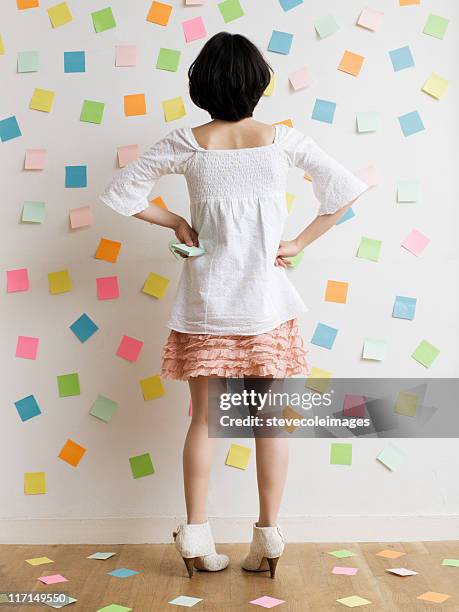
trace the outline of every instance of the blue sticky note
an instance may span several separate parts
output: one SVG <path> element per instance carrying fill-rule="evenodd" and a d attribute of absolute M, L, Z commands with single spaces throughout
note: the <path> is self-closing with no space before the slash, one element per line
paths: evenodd
<path fill-rule="evenodd" d="M 396 296 L 392 316 L 395 318 L 400 318 L 404 319 L 413 320 L 415 316 L 415 313 L 417 300 L 418 299 L 404 296 Z"/>
<path fill-rule="evenodd" d="M 418 111 L 413 111 L 399 117 L 399 121 L 402 131 L 405 136 L 409 136 L 425 129 L 421 118 Z"/>
<path fill-rule="evenodd" d="M 86 166 L 65 166 L 65 188 L 78 188 L 87 186 L 87 177 Z"/>
<path fill-rule="evenodd" d="M 318 323 L 310 343 L 329 349 L 331 349 L 338 333 L 338 329 L 329 326 L 321 323 Z"/>
<path fill-rule="evenodd" d="M 352 208 L 348 208 L 344 214 L 336 221 L 335 225 L 338 225 L 355 217 L 355 214 Z"/>
<path fill-rule="evenodd" d="M 193 597 L 181 595 L 168 602 L 170 604 L 178 606 L 188 607 L 192 607 L 201 601 L 203 600 L 200 598 Z"/>
<path fill-rule="evenodd" d="M 303 3 L 303 0 L 279 0 L 279 2 L 284 11 L 287 11 Z"/>
<path fill-rule="evenodd" d="M 70 327 L 74 334 L 78 337 L 81 342 L 84 342 L 94 334 L 99 328 L 90 318 L 86 313 L 82 314 Z"/>
<path fill-rule="evenodd" d="M 412 56 L 411 51 L 409 46 L 405 46 L 403 47 L 389 51 L 390 59 L 391 59 L 394 71 L 399 71 L 411 67 L 415 66 L 414 60 Z"/>
<path fill-rule="evenodd" d="M 33 395 L 29 395 L 20 400 L 16 401 L 15 405 L 20 417 L 23 422 L 28 420 L 42 413 Z"/>
<path fill-rule="evenodd" d="M 291 47 L 293 39 L 293 34 L 288 33 L 275 30 L 273 30 L 270 41 L 268 46 L 268 50 L 274 52 L 286 55 L 289 54 Z"/>
<path fill-rule="evenodd" d="M 109 575 L 121 578 L 125 578 L 140 573 L 137 571 L 131 570 L 127 568 L 120 568 L 107 573 Z"/>
<path fill-rule="evenodd" d="M 64 73 L 78 73 L 85 72 L 85 51 L 74 51 L 72 52 L 64 52 Z"/>
<path fill-rule="evenodd" d="M 334 102 L 321 99 L 317 98 L 314 107 L 312 115 L 312 119 L 323 122 L 329 123 L 333 123 L 334 116 L 336 108 L 336 103 Z"/>
<path fill-rule="evenodd" d="M 22 135 L 15 115 L 7 118 L 0 121 L 0 139 L 3 143 L 8 140 L 13 139 Z"/>

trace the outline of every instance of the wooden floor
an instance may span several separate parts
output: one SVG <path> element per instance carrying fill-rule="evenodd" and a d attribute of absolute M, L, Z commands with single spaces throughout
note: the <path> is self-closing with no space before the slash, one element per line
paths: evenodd
<path fill-rule="evenodd" d="M 286 601 L 274 610 L 281 612 L 320 612 L 343 611 L 349 609 L 335 600 L 356 594 L 373 602 L 358 609 L 366 612 L 459 611 L 459 568 L 440 565 L 444 558 L 459 558 L 459 540 L 455 542 L 332 544 L 288 544 L 279 562 L 275 579 L 271 580 L 268 573 L 256 574 L 242 571 L 239 565 L 248 548 L 247 544 L 219 544 L 218 550 L 231 556 L 230 568 L 218 573 L 196 572 L 191 580 L 187 576 L 185 566 L 173 545 L 136 545 L 0 546 L 0 592 L 11 591 L 64 592 L 79 600 L 63 609 L 70 611 L 94 612 L 113 603 L 131 608 L 136 612 L 176 611 L 189 609 L 168 604 L 176 596 L 185 595 L 203 598 L 191 609 L 202 612 L 259 611 L 264 609 L 248 602 L 266 594 Z M 427 591 L 434 591 L 451 595 L 444 604 L 421 602 L 416 597 Z M 50 586 L 42 585 L 36 577 L 57 573 L 64 575 L 68 582 Z M 403 578 L 384 572 L 389 567 L 403 567 L 417 571 L 419 575 Z M 109 576 L 107 572 L 122 567 L 138 570 L 140 574 L 123 579 Z M 335 575 L 330 572 L 335 565 L 356 567 L 360 569 L 354 577 Z M 380 550 L 388 548 L 405 552 L 405 556 L 392 560 L 374 556 Z M 53 609 L 46 606 L 0 606 L 0 609 L 28 612 Z M 118 553 L 106 561 L 90 560 L 85 557 L 97 551 L 110 551 Z M 356 556 L 338 560 L 326 552 L 344 548 L 354 551 Z M 48 556 L 55 563 L 33 567 L 26 563 L 25 559 Z"/>

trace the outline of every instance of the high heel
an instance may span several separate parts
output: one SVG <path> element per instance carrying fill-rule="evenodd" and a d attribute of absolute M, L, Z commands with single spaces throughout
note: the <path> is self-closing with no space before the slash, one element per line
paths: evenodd
<path fill-rule="evenodd" d="M 255 523 L 253 526 L 253 535 L 249 553 L 244 560 L 242 564 L 242 568 L 248 571 L 270 571 L 270 577 L 274 579 L 278 561 L 284 550 L 285 542 L 283 534 L 279 526 L 265 527 L 258 527 Z"/>
<path fill-rule="evenodd" d="M 188 576 L 192 579 L 194 569 L 205 571 L 219 571 L 226 568 L 229 563 L 229 559 L 227 555 L 216 553 L 214 540 L 210 528 L 210 524 L 207 522 L 199 524 L 193 524 L 181 523 L 172 535 L 176 546 L 187 568 Z"/>

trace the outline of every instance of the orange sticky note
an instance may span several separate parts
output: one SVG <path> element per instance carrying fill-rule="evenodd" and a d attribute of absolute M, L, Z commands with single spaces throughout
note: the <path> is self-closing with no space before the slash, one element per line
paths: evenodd
<path fill-rule="evenodd" d="M 406 554 L 406 553 L 393 550 L 385 549 L 375 554 L 378 556 L 380 556 L 385 558 L 394 559 L 398 558 Z"/>
<path fill-rule="evenodd" d="M 17 7 L 20 11 L 21 10 L 32 8 L 39 7 L 39 0 L 17 0 Z"/>
<path fill-rule="evenodd" d="M 96 251 L 95 258 L 107 261 L 107 262 L 114 263 L 116 262 L 121 248 L 121 243 L 116 241 L 108 240 L 110 239 L 101 238 L 98 247 Z"/>
<path fill-rule="evenodd" d="M 167 206 L 161 196 L 159 196 L 151 200 L 151 203 L 160 207 L 166 210 L 168 210 Z"/>
<path fill-rule="evenodd" d="M 421 0 L 399 0 L 399 2 L 400 6 L 417 5 L 419 5 Z"/>
<path fill-rule="evenodd" d="M 291 119 L 287 119 L 282 121 L 280 121 L 272 124 L 275 125 L 280 125 L 282 124 L 288 126 L 288 127 L 293 128 L 293 124 Z"/>
<path fill-rule="evenodd" d="M 147 15 L 147 21 L 158 24 L 158 25 L 167 26 L 172 10 L 173 6 L 161 2 L 153 1 Z"/>
<path fill-rule="evenodd" d="M 354 76 L 358 75 L 362 67 L 365 57 L 346 50 L 344 53 L 340 63 L 337 69 L 347 73 L 348 73 Z"/>
<path fill-rule="evenodd" d="M 450 595 L 445 594 L 436 592 L 426 592 L 421 595 L 417 597 L 417 599 L 436 603 L 442 603 L 451 597 L 450 596 Z"/>
<path fill-rule="evenodd" d="M 146 103 L 145 94 L 133 94 L 124 96 L 124 108 L 125 116 L 146 115 Z"/>
<path fill-rule="evenodd" d="M 325 301 L 345 304 L 347 300 L 348 284 L 349 283 L 337 281 L 329 280 L 327 282 L 325 297 Z"/>
<path fill-rule="evenodd" d="M 59 453 L 58 457 L 74 467 L 77 467 L 81 459 L 86 451 L 86 449 L 70 439 L 69 438 Z"/>

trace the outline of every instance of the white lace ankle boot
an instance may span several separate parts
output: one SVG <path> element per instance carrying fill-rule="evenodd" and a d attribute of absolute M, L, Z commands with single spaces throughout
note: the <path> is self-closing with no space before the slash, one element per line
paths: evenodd
<path fill-rule="evenodd" d="M 187 568 L 189 577 L 192 578 L 194 568 L 206 571 L 219 571 L 226 568 L 229 563 L 229 559 L 227 555 L 216 553 L 215 545 L 209 522 L 198 524 L 191 524 L 183 523 L 179 525 L 176 531 L 172 534 L 175 541 L 175 545 L 183 559 Z"/>
<path fill-rule="evenodd" d="M 249 552 L 242 564 L 243 569 L 250 571 L 270 571 L 271 578 L 274 578 L 276 569 L 277 563 L 284 550 L 284 538 L 281 530 L 279 526 L 259 527 L 255 523 L 253 526 L 253 536 Z"/>

